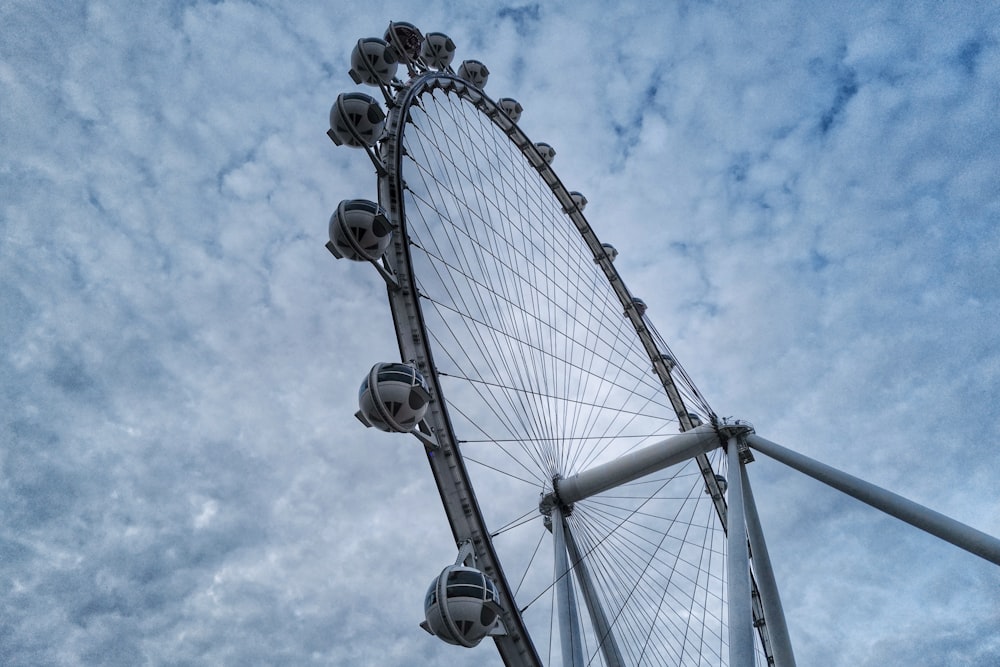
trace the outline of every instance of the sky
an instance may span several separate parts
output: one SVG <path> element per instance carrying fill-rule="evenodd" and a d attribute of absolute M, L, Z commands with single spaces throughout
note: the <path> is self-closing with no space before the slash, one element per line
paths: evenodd
<path fill-rule="evenodd" d="M 376 198 L 376 175 L 365 156 L 326 139 L 328 109 L 339 93 L 356 89 L 346 71 L 357 38 L 382 35 L 390 19 L 451 35 L 461 58 L 478 58 L 491 69 L 486 93 L 523 103 L 522 130 L 556 148 L 555 170 L 566 185 L 588 196 L 587 220 L 620 253 L 616 266 L 717 413 L 749 419 L 762 436 L 879 484 L 993 535 L 1000 535 L 1000 180 L 1000 4 L 953 2 L 596 3 L 470 4 L 430 0 L 421 10 L 390 0 L 337 4 L 242 2 L 0 2 L 0 480 L 0 663 L 7 665 L 500 665 L 491 645 L 465 650 L 443 644 L 419 629 L 424 588 L 456 552 L 417 441 L 366 430 L 354 418 L 358 386 L 373 362 L 399 359 L 383 283 L 369 267 L 335 261 L 325 248 L 328 218 L 341 198 Z M 1000 570 L 759 456 L 749 468 L 799 664 L 836 666 L 1000 664 Z"/>

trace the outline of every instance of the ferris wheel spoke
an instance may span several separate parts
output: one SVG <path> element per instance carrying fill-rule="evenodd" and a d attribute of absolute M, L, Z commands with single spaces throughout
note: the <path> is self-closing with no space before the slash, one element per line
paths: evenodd
<path fill-rule="evenodd" d="M 492 286 L 477 273 L 465 268 L 450 264 L 443 259 L 441 252 L 431 252 L 427 247 L 420 247 L 418 242 L 419 249 L 428 254 L 429 258 L 436 261 L 435 269 L 438 273 L 438 278 L 443 280 L 442 268 L 455 275 L 449 277 L 454 281 L 459 279 L 468 280 L 476 289 L 476 295 L 481 292 L 492 297 L 495 310 L 485 309 L 483 300 L 477 301 L 478 313 L 484 318 L 493 312 L 504 312 L 512 308 L 518 315 L 526 318 L 539 327 L 544 327 L 549 335 L 564 335 L 563 331 L 528 308 L 521 305 L 523 294 L 513 297 L 506 293 L 505 283 L 500 283 L 499 287 Z M 625 326 L 619 326 L 616 331 L 616 338 L 611 340 L 587 339 L 582 343 L 571 344 L 578 339 L 574 337 L 567 345 L 574 353 L 584 353 L 591 349 L 586 343 L 593 342 L 601 342 L 607 350 L 620 349 L 625 331 Z M 580 328 L 588 335 L 600 336 L 600 330 L 586 324 L 584 319 L 576 316 L 577 313 L 586 311 L 565 309 L 560 313 L 579 335 Z M 630 369 L 625 365 L 615 363 L 626 359 L 614 359 L 602 354 L 597 357 L 619 373 L 625 373 L 641 382 L 646 380 L 641 374 L 649 369 L 634 367 Z M 580 363 L 574 363 L 564 367 L 564 373 L 574 366 L 579 367 Z M 536 348 L 543 351 L 549 349 L 539 343 Z M 537 293 L 540 289 L 536 286 L 527 286 Z M 558 360 L 560 356 L 557 352 L 552 354 L 552 358 Z M 453 289 L 458 291 L 460 286 L 455 282 Z M 457 313 L 466 312 L 459 308 L 455 308 Z M 506 267 L 513 272 L 514 267 Z M 510 322 L 503 322 L 504 326 Z"/>
<path fill-rule="evenodd" d="M 475 381 L 471 378 L 464 378 L 474 390 L 482 405 L 486 405 L 499 422 L 505 425 L 508 433 L 536 433 L 535 425 L 526 419 L 531 414 L 525 410 L 523 404 L 518 405 L 518 401 L 523 401 L 524 397 L 508 392 L 498 392 L 485 390 L 490 386 L 483 380 Z M 545 457 L 544 452 L 537 447 L 538 438 L 508 438 L 519 443 L 526 452 L 532 453 L 539 472 L 534 474 L 541 474 L 545 478 L 542 462 Z M 459 410 L 475 428 L 484 435 L 492 435 L 494 440 L 503 438 L 494 430 L 489 431 L 483 428 L 479 420 L 467 415 Z M 480 354 L 489 358 L 488 351 L 481 348 Z M 493 370 L 493 376 L 498 375 L 492 363 L 487 365 Z M 460 377 L 441 372 L 442 377 Z M 433 337 L 437 342 L 441 342 L 436 333 Z"/>
<path fill-rule="evenodd" d="M 485 363 L 493 372 L 494 377 L 515 377 L 522 385 L 531 381 L 524 378 L 529 377 L 535 372 L 525 365 L 517 363 L 524 357 L 513 351 L 524 345 L 516 339 L 500 335 L 506 329 L 501 325 L 489 325 L 484 322 L 471 321 L 467 318 L 462 321 L 473 340 L 474 340 Z M 538 404 L 536 399 L 533 406 L 523 403 L 518 406 L 512 406 L 521 413 L 536 416 Z M 540 434 L 545 432 L 542 424 L 534 417 L 535 428 Z M 498 306 L 496 310 L 500 310 L 495 291 L 489 290 L 490 294 L 494 296 L 494 303 Z M 441 303 L 436 303 L 437 308 L 449 307 Z M 496 354 L 503 349 L 510 350 L 505 354 Z M 518 401 L 524 401 L 526 397 L 518 397 Z M 455 313 L 462 312 L 458 309 L 453 309 Z M 505 367 L 500 369 L 496 362 Z"/>
<path fill-rule="evenodd" d="M 482 362 L 465 364 L 464 367 L 476 369 L 477 374 L 483 368 L 489 368 L 494 376 L 508 376 L 512 374 L 509 364 L 511 358 L 518 359 L 512 352 L 505 355 L 496 353 L 505 342 L 510 350 L 514 343 L 498 335 L 502 331 L 495 327 L 487 327 L 488 338 L 478 333 L 482 328 L 482 323 L 478 323 L 467 317 L 463 317 L 460 321 L 464 328 L 467 335 L 458 336 L 449 324 L 447 325 L 456 342 L 455 345 L 441 346 L 445 349 L 460 349 L 465 355 L 469 354 L 468 342 L 474 343 L 478 353 L 478 358 Z M 515 414 L 526 414 L 530 416 L 535 413 L 525 405 L 518 406 L 511 404 Z M 459 308 L 452 308 L 455 313 L 464 312 Z M 440 268 L 434 264 L 436 272 L 440 273 Z M 434 302 L 436 308 L 444 305 Z M 498 363 L 506 367 L 502 369 L 498 367 Z M 532 428 L 538 428 L 536 422 Z M 465 302 L 460 299 L 460 305 Z M 454 279 L 450 273 L 449 278 Z M 446 318 L 441 319 L 447 323 Z"/>
<path fill-rule="evenodd" d="M 639 611 L 641 601 L 650 607 L 654 602 L 644 590 L 630 600 L 625 591 L 615 587 L 614 582 L 634 580 L 644 563 L 648 563 L 647 555 L 634 549 L 619 548 L 608 566 L 605 566 L 606 576 L 605 588 L 614 592 L 612 607 L 617 610 L 615 627 L 627 627 L 632 634 L 629 644 L 634 656 L 636 651 L 635 647 L 641 646 L 655 636 L 667 653 L 677 657 L 682 654 L 676 647 L 683 629 L 676 617 L 670 616 L 661 619 L 662 623 L 655 623 L 655 617 L 651 617 L 648 612 L 644 614 Z M 678 607 L 683 608 L 685 601 L 677 597 L 675 590 L 666 589 L 668 594 Z M 652 633 L 648 632 L 641 638 L 635 628 L 642 628 L 647 626 L 657 628 Z"/>
<path fill-rule="evenodd" d="M 518 409 L 512 401 L 513 397 L 508 394 L 503 395 L 507 402 L 506 406 L 495 398 L 495 394 L 481 391 L 482 386 L 474 386 L 483 405 L 487 406 L 499 423 L 503 424 L 508 433 L 529 432 L 533 430 L 530 424 L 522 420 L 519 424 L 512 422 L 510 416 L 521 417 L 524 413 L 524 409 Z M 444 344 L 440 345 L 441 349 L 445 350 L 445 356 L 458 367 L 463 367 L 455 357 L 458 352 L 468 356 L 469 348 L 458 343 L 460 337 L 455 334 L 450 324 L 445 323 L 445 330 L 451 334 L 451 338 L 456 344 L 452 345 Z M 492 365 L 492 357 L 481 344 L 479 348 L 479 357 L 490 361 L 486 363 L 475 365 L 468 365 L 464 367 L 482 368 L 487 367 L 491 368 L 496 376 L 496 369 Z M 470 417 L 457 408 L 460 413 L 469 420 L 472 425 L 485 435 L 491 434 L 480 425 L 478 420 Z M 545 457 L 538 449 L 534 448 L 535 459 L 541 468 L 540 462 Z M 437 344 L 450 342 L 442 340 L 438 333 L 432 333 L 432 337 Z M 494 429 L 491 435 L 498 435 Z"/>
<path fill-rule="evenodd" d="M 624 331 L 624 327 L 618 327 L 618 336 L 621 336 Z M 620 342 L 620 338 L 619 338 L 609 344 L 613 347 L 612 348 Z M 578 309 L 577 312 L 588 312 L 589 309 Z M 580 320 L 574 319 L 573 323 L 578 325 Z M 588 331 L 595 331 L 591 328 L 588 328 Z M 509 270 L 514 267 L 505 267 Z M 576 305 L 578 306 L 581 304 L 577 303 Z"/>
<path fill-rule="evenodd" d="M 627 593 L 621 585 L 621 581 L 635 581 L 636 572 L 642 566 L 638 560 L 627 554 L 625 562 L 619 559 L 623 557 L 620 552 L 614 557 L 610 554 L 602 554 L 599 569 L 602 573 L 602 588 L 612 594 L 608 599 L 612 601 L 608 606 L 612 612 L 612 631 L 622 635 L 625 640 L 626 652 L 630 654 L 633 661 L 638 661 L 636 648 L 640 643 L 644 628 L 650 625 L 649 619 L 644 617 L 635 607 L 628 604 Z"/>
<path fill-rule="evenodd" d="M 721 627 L 721 618 L 713 620 L 707 609 L 711 582 L 684 576 L 683 569 L 699 570 L 705 556 L 696 561 L 684 558 L 682 547 L 668 549 L 668 557 L 663 556 L 664 549 L 663 538 L 659 545 L 638 531 L 627 527 L 620 514 L 612 513 L 606 521 L 599 518 L 587 520 L 583 532 L 589 537 L 594 532 L 615 537 L 606 537 L 598 543 L 614 544 L 614 567 L 602 564 L 594 566 L 602 578 L 634 580 L 641 571 L 650 576 L 651 571 L 656 570 L 655 577 L 664 581 L 663 594 L 660 598 L 652 598 L 646 589 L 640 587 L 638 595 L 631 593 L 624 598 L 618 593 L 613 606 L 619 610 L 621 620 L 630 623 L 637 620 L 633 607 L 644 606 L 646 610 L 645 621 L 654 625 L 658 618 L 674 627 L 670 636 L 681 645 L 677 655 L 684 654 L 682 637 L 690 635 L 690 620 L 700 618 L 703 624 L 711 620 L 716 626 Z M 676 511 L 674 523 L 685 527 L 685 533 L 681 536 L 682 544 L 692 544 L 692 528 L 704 535 L 701 541 L 693 541 L 701 550 L 712 549 L 704 543 L 706 539 L 714 539 L 713 531 L 704 531 L 700 522 L 680 520 L 683 506 Z M 689 622 L 683 627 L 671 618 L 664 618 L 663 607 L 669 598 L 671 608 L 681 607 L 687 609 Z M 654 637 L 661 641 L 667 636 L 650 632 L 645 635 L 639 645 L 648 647 Z M 588 501 L 585 507 L 578 508 L 576 516 L 579 521 L 591 514 L 593 503 Z M 590 546 L 593 552 L 589 557 L 601 564 L 601 552 L 613 551 Z M 675 576 L 687 580 L 683 587 L 674 581 Z M 610 567 L 622 568 L 616 573 L 608 574 Z M 702 593 L 703 602 L 698 603 L 696 596 Z M 715 587 L 722 585 L 719 579 Z"/>
<path fill-rule="evenodd" d="M 663 609 L 663 604 L 668 596 L 674 578 L 678 573 L 678 566 L 682 561 L 681 555 L 683 550 L 678 548 L 673 554 L 672 562 L 667 563 L 667 577 L 663 592 L 657 604 L 654 619 L 660 616 Z M 689 619 L 694 614 L 695 596 L 697 591 L 698 581 L 694 580 L 694 587 L 690 593 L 688 608 Z M 689 544 L 688 540 L 693 523 L 689 521 L 684 523 L 685 531 L 682 540 L 684 544 Z M 650 636 L 647 636 L 640 653 L 640 662 L 649 645 Z M 669 531 L 664 531 L 661 540 L 661 544 L 657 545 L 658 550 L 662 544 L 662 540 L 667 537 Z M 692 626 L 689 622 L 685 628 L 685 636 Z M 704 551 L 704 542 L 701 542 L 702 552 Z M 673 524 L 677 524 L 676 515 Z M 683 644 L 680 652 L 683 656 Z"/>
<path fill-rule="evenodd" d="M 641 396 L 638 385 L 631 387 L 622 387 L 608 382 L 608 391 L 618 388 L 629 392 L 631 396 L 636 397 Z M 590 407 L 592 414 L 597 414 L 597 411 L 603 407 L 600 403 L 596 403 L 591 401 L 579 401 L 579 404 Z M 644 414 L 639 412 L 619 409 L 619 414 L 636 416 Z M 488 360 L 493 360 L 495 355 L 489 354 L 487 350 L 483 350 L 483 353 Z M 498 341 L 496 337 L 498 330 L 491 326 L 490 331 L 494 336 L 493 340 Z M 623 431 L 628 426 L 627 422 L 619 427 L 619 432 Z M 593 456 L 599 456 L 602 451 L 598 450 L 590 454 Z M 571 366 L 573 364 L 566 363 L 566 359 L 558 360 L 567 366 Z M 590 377 L 594 374 L 591 372 L 587 372 L 584 377 Z M 444 307 L 435 301 L 434 305 L 437 307 Z M 652 399 L 646 397 L 645 403 L 649 403 Z M 528 393 L 538 394 L 539 392 L 529 391 Z M 462 322 L 467 322 L 469 318 L 465 318 Z M 472 366 L 473 370 L 477 370 L 477 366 Z M 518 341 L 520 343 L 524 345 L 525 341 Z M 455 312 L 456 314 L 459 312 L 456 308 Z M 584 371 L 587 369 L 578 369 Z M 548 398 L 552 398 L 550 395 Z"/>

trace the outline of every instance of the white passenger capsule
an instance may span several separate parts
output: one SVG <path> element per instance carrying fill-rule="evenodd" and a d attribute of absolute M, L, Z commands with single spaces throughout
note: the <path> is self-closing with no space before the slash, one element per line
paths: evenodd
<path fill-rule="evenodd" d="M 353 92 L 340 94 L 330 111 L 330 136 L 336 145 L 345 145 L 353 147 L 372 147 L 380 138 L 384 129 L 385 115 L 377 101 L 372 97 L 363 93 Z"/>
<path fill-rule="evenodd" d="M 552 146 L 544 142 L 537 142 L 535 145 L 545 163 L 550 165 L 553 161 L 557 151 Z"/>
<path fill-rule="evenodd" d="M 489 75 L 489 71 L 485 64 L 477 60 L 464 60 L 461 64 L 457 72 L 458 76 L 475 86 L 481 89 L 485 88 Z"/>
<path fill-rule="evenodd" d="M 580 211 L 584 210 L 588 202 L 587 198 L 581 193 L 577 191 L 572 191 L 569 193 L 575 205 Z"/>
<path fill-rule="evenodd" d="M 456 46 L 452 39 L 446 34 L 438 32 L 430 32 L 425 35 L 421 49 L 421 57 L 428 66 L 438 70 L 446 70 L 451 63 L 454 57 L 456 50 Z"/>
<path fill-rule="evenodd" d="M 637 313 L 641 317 L 644 315 L 647 309 L 647 306 L 643 300 L 639 298 L 633 298 L 631 302 L 631 306 Z"/>
<path fill-rule="evenodd" d="M 668 372 L 671 372 L 676 366 L 676 362 L 671 355 L 662 352 L 659 356 L 659 360 L 663 365 Z M 654 371 L 655 369 L 655 363 L 654 365 Z"/>
<path fill-rule="evenodd" d="M 728 488 L 728 482 L 726 477 L 720 474 L 716 474 L 715 478 L 718 485 L 721 493 L 725 494 Z"/>
<path fill-rule="evenodd" d="M 447 643 L 469 647 L 477 646 L 496 627 L 501 609 L 498 590 L 492 580 L 477 569 L 461 565 L 453 565 L 446 568 L 432 581 L 425 598 L 425 620 L 420 626 Z"/>
<path fill-rule="evenodd" d="M 518 123 L 523 111 L 523 106 L 516 100 L 512 98 L 502 98 L 497 101 L 497 105 L 514 123 Z"/>
<path fill-rule="evenodd" d="M 394 49 L 384 40 L 377 38 L 365 38 L 358 41 L 351 55 L 351 68 L 348 73 L 356 83 L 376 86 L 389 84 L 395 76 L 398 68 L 398 58 Z"/>
<path fill-rule="evenodd" d="M 410 432 L 416 428 L 427 412 L 430 393 L 424 377 L 411 365 L 400 363 L 381 363 L 374 365 L 359 389 L 359 404 L 361 413 L 370 425 L 387 432 Z"/>
<path fill-rule="evenodd" d="M 329 238 L 328 249 L 338 258 L 344 258 L 356 261 L 375 261 L 383 255 L 391 242 L 392 227 L 384 210 L 377 204 L 367 199 L 342 200 L 329 221 Z"/>
<path fill-rule="evenodd" d="M 401 22 L 391 22 L 384 35 L 384 40 L 395 49 L 402 62 L 409 62 L 415 60 L 420 56 L 423 37 L 419 29 L 411 23 Z"/>

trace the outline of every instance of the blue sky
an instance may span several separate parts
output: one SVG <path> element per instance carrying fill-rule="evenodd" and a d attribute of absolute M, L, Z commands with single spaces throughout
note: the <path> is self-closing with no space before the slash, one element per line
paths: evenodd
<path fill-rule="evenodd" d="M 353 418 L 357 387 L 371 363 L 398 355 L 383 287 L 373 272 L 334 261 L 324 248 L 327 220 L 341 198 L 375 197 L 375 175 L 362 154 L 333 146 L 324 135 L 330 103 L 350 89 L 349 55 L 357 38 L 381 35 L 391 18 L 452 35 L 462 57 L 490 66 L 489 95 L 516 97 L 526 108 L 520 124 L 532 139 L 554 145 L 559 178 L 588 197 L 587 219 L 621 254 L 616 264 L 716 411 L 752 420 L 764 436 L 895 490 L 993 535 L 1000 535 L 1000 332 L 1000 7 L 995 3 L 769 3 L 759 8 L 734 4 L 568 3 L 472 6 L 434 1 L 418 14 L 403 2 L 325 6 L 231 1 L 218 3 L 0 3 L 0 601 L 0 662 L 13 665 L 350 664 L 500 664 L 489 646 L 467 652 L 441 644 L 418 629 L 423 589 L 455 552 L 431 479 L 413 443 L 364 430 Z M 995 569 L 761 458 L 750 468 L 800 665 L 995 665 L 1000 659 L 1000 573 Z"/>

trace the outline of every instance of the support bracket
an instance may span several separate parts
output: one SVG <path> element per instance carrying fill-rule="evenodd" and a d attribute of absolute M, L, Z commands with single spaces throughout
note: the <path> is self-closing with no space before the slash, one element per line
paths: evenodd
<path fill-rule="evenodd" d="M 754 434 L 755 430 L 753 426 L 750 422 L 744 420 L 728 418 L 724 418 L 717 426 L 720 438 L 726 443 L 730 438 L 735 438 L 740 462 L 745 465 L 755 460 L 752 452 L 746 440 L 746 436 Z"/>

